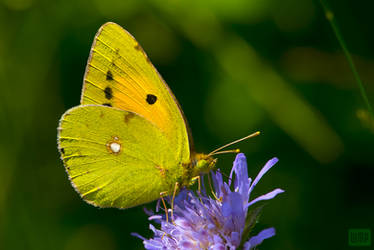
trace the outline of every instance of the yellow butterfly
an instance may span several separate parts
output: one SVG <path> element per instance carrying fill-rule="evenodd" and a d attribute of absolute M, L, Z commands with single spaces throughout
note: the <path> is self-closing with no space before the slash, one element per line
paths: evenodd
<path fill-rule="evenodd" d="M 194 153 L 191 136 L 182 111 L 176 99 L 139 44 L 129 33 L 117 24 L 109 22 L 101 27 L 95 37 L 87 64 L 81 99 L 81 105 L 68 110 L 61 118 L 58 130 L 58 142 L 60 154 L 72 184 L 84 200 L 91 204 L 102 207 L 128 208 L 158 199 L 163 194 L 171 195 L 175 190 L 192 184 L 194 178 L 210 171 L 216 165 L 212 156 L 217 150 L 207 155 Z"/>

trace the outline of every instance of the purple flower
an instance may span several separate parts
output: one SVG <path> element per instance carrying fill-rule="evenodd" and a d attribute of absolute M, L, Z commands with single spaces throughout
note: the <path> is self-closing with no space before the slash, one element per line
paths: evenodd
<path fill-rule="evenodd" d="M 211 172 L 214 188 L 214 199 L 205 194 L 205 188 L 202 189 L 202 194 L 197 195 L 192 191 L 184 189 L 179 193 L 174 202 L 174 215 L 173 222 L 165 220 L 164 215 L 152 215 L 149 219 L 161 224 L 161 229 L 156 229 L 151 223 L 150 228 L 154 233 L 154 237 L 150 239 L 146 239 L 138 234 L 133 234 L 142 239 L 146 249 L 233 249 L 240 247 L 244 249 L 251 249 L 262 243 L 262 241 L 275 235 L 275 228 L 270 228 L 260 231 L 257 235 L 253 235 L 252 229 L 256 223 L 260 211 L 262 207 L 255 203 L 273 198 L 278 194 L 284 192 L 282 189 L 276 189 L 266 194 L 250 200 L 250 196 L 253 189 L 261 178 L 279 159 L 274 158 L 267 162 L 253 182 L 248 178 L 247 165 L 245 155 L 241 153 L 237 155 L 233 165 L 228 183 L 224 182 L 220 171 Z M 233 186 L 233 190 L 229 187 Z"/>

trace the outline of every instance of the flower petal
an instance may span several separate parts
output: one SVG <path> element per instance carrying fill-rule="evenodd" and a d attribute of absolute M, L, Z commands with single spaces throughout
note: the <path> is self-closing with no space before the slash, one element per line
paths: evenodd
<path fill-rule="evenodd" d="M 221 197 L 222 196 L 221 187 L 223 186 L 223 182 L 222 175 L 219 169 L 218 168 L 215 174 L 212 170 L 211 173 L 211 174 L 213 182 L 214 189 L 217 197 Z"/>
<path fill-rule="evenodd" d="M 245 224 L 245 217 L 246 215 L 243 208 L 243 203 L 240 194 L 235 192 L 233 192 L 226 196 L 225 198 L 222 205 L 222 214 L 225 219 L 225 221 L 223 225 L 223 229 L 226 231 L 238 231 L 242 230 Z"/>
<path fill-rule="evenodd" d="M 240 244 L 240 240 L 241 236 L 239 232 L 232 232 L 231 235 L 231 240 L 233 245 L 235 246 L 239 246 Z"/>
<path fill-rule="evenodd" d="M 248 203 L 247 207 L 248 207 L 257 202 L 263 200 L 268 200 L 273 198 L 280 193 L 282 193 L 285 191 L 283 190 L 278 188 L 264 195 L 262 195 L 253 200 Z"/>
<path fill-rule="evenodd" d="M 148 240 L 147 239 L 137 233 L 133 232 L 129 234 L 132 234 L 130 235 L 141 239 L 144 241 Z"/>
<path fill-rule="evenodd" d="M 248 194 L 248 190 L 250 186 L 250 182 L 248 176 L 248 172 L 246 159 L 245 154 L 242 153 L 238 154 L 234 162 L 233 170 L 235 171 L 235 176 L 236 174 L 234 189 L 235 191 L 240 193 L 242 197 L 243 202 L 247 202 L 249 197 Z"/>
<path fill-rule="evenodd" d="M 252 193 L 251 192 L 258 182 L 267 171 L 278 162 L 278 158 L 274 157 L 265 164 L 265 165 L 261 170 L 252 183 L 248 191 L 248 194 Z"/>
<path fill-rule="evenodd" d="M 269 228 L 261 231 L 258 235 L 251 237 L 249 241 L 247 241 L 244 245 L 244 249 L 251 249 L 260 244 L 264 241 L 263 240 L 274 236 L 275 234 L 275 229 L 273 228 Z"/>
<path fill-rule="evenodd" d="M 160 215 L 153 215 L 149 217 L 148 220 L 161 220 L 163 217 Z"/>

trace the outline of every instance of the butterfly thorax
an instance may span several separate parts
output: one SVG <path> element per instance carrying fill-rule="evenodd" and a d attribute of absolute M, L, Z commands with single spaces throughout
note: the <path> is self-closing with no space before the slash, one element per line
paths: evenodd
<path fill-rule="evenodd" d="M 216 161 L 217 160 L 208 155 L 202 154 L 193 154 L 195 155 L 191 156 L 191 161 L 188 163 L 183 165 L 183 169 L 184 173 L 183 173 L 181 181 L 180 181 L 182 186 L 187 186 L 187 187 L 193 184 L 194 182 L 194 178 L 203 174 L 206 174 L 215 167 Z"/>

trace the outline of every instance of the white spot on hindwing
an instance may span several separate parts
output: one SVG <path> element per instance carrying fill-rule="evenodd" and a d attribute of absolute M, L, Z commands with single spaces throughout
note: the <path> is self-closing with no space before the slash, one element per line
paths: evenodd
<path fill-rule="evenodd" d="M 110 144 L 110 148 L 113 152 L 114 153 L 119 153 L 121 148 L 121 145 L 115 142 L 113 142 Z"/>
<path fill-rule="evenodd" d="M 120 153 L 122 148 L 121 147 L 121 143 L 118 137 L 117 136 L 113 136 L 111 140 L 106 144 L 106 146 L 109 152 L 116 155 Z"/>

